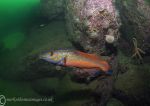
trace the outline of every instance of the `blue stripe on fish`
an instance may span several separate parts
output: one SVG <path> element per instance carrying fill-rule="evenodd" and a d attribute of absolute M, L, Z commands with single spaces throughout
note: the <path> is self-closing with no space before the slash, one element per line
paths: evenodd
<path fill-rule="evenodd" d="M 113 71 L 111 70 L 110 70 L 105 73 L 101 71 L 97 70 L 95 70 L 95 74 L 94 72 L 93 77 L 97 77 L 101 75 L 107 74 L 108 75 L 112 75 Z"/>
<path fill-rule="evenodd" d="M 47 61 L 53 64 L 62 65 L 64 65 L 64 58 L 63 58 L 58 61 L 54 61 L 50 59 L 46 58 L 42 58 L 42 59 Z"/>
<path fill-rule="evenodd" d="M 95 72 L 94 76 L 96 77 L 103 74 L 104 73 L 98 70 L 99 71 Z"/>
<path fill-rule="evenodd" d="M 106 72 L 106 74 L 111 75 L 114 73 L 112 72 L 114 71 L 110 70 Z"/>

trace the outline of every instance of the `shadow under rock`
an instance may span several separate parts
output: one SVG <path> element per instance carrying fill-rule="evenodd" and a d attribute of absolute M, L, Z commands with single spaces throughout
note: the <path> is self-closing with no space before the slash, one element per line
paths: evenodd
<path fill-rule="evenodd" d="M 21 79 L 24 80 L 33 80 L 42 78 L 51 77 L 63 78 L 66 74 L 66 72 L 65 71 L 56 70 L 56 66 L 52 64 L 50 64 L 50 63 L 43 60 L 41 60 L 39 59 L 39 55 L 34 55 L 30 56 L 27 56 L 27 59 L 26 57 L 23 63 L 25 67 L 25 71 L 21 74 Z M 63 70 L 63 68 L 61 69 Z"/>

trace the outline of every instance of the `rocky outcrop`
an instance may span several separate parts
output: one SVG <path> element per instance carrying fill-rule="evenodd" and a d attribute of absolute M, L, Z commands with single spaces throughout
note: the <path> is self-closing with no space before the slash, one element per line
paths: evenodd
<path fill-rule="evenodd" d="M 150 19 L 149 15 L 150 11 L 150 7 L 148 3 L 146 1 L 142 0 L 133 0 L 129 1 L 125 0 L 124 1 L 120 0 L 115 0 L 117 1 L 116 4 L 118 7 L 119 12 L 121 17 L 122 24 L 121 31 L 122 34 L 121 38 L 122 38 L 126 41 L 124 42 L 120 42 L 121 48 L 127 47 L 131 49 L 129 50 L 123 50 L 123 52 L 131 55 L 134 48 L 133 42 L 133 38 L 135 38 L 136 39 L 138 43 L 138 47 L 141 48 L 148 54 L 150 49 L 150 35 L 149 37 L 150 30 L 150 26 L 149 28 L 150 23 Z"/>
<path fill-rule="evenodd" d="M 120 24 L 118 13 L 116 11 L 114 4 L 112 0 L 89 0 L 78 0 L 74 1 L 70 0 L 67 0 L 66 5 L 66 14 L 67 24 L 69 32 L 72 36 L 75 41 L 80 42 L 80 43 L 87 51 L 92 52 L 101 53 L 105 48 L 105 43 L 112 43 L 117 42 L 117 41 L 119 37 L 119 32 L 118 32 Z M 106 40 L 104 39 L 109 38 Z M 106 37 L 109 36 L 111 37 Z"/>
<path fill-rule="evenodd" d="M 41 0 L 41 9 L 42 15 L 50 20 L 53 19 L 63 19 L 64 17 L 64 5 L 63 7 L 64 3 L 64 0 Z"/>
<path fill-rule="evenodd" d="M 107 53 L 104 55 L 117 54 L 113 51 L 116 51 L 115 47 L 117 45 L 119 53 L 124 53 L 122 54 L 118 54 L 113 61 L 109 63 L 112 64 L 112 68 L 114 71 L 114 77 L 118 76 L 117 70 L 123 70 L 123 67 L 125 71 L 132 70 L 137 70 L 135 69 L 134 69 L 130 60 L 132 59 L 131 56 L 136 57 L 141 60 L 145 60 L 148 56 L 149 58 L 150 48 L 150 35 L 149 37 L 150 26 L 149 28 L 150 22 L 149 15 L 150 11 L 148 2 L 147 2 L 143 0 L 112 0 L 66 0 L 66 22 L 69 34 L 71 39 L 72 39 L 82 46 L 83 48 L 86 52 L 95 53 L 103 55 L 102 51 L 103 52 Z M 100 83 L 95 90 L 97 96 L 96 100 L 99 102 L 100 100 L 99 106 L 101 103 L 102 106 L 106 104 L 111 94 L 112 90 L 113 89 L 107 89 L 113 87 L 113 78 L 106 78 L 106 80 L 101 82 Z M 124 59 L 125 61 L 126 59 L 129 64 L 126 67 L 125 63 Z M 134 102 L 134 98 L 130 98 L 133 99 Z M 136 61 L 133 62 L 137 62 L 137 59 Z M 118 59 L 116 58 L 119 57 Z M 119 62 L 119 67 L 118 65 Z M 104 89 L 102 88 L 105 87 Z M 102 99 L 99 98 L 104 98 Z"/>
<path fill-rule="evenodd" d="M 103 55 L 103 53 L 108 56 L 113 55 L 111 54 L 116 55 L 116 45 L 120 36 L 119 29 L 121 24 L 118 12 L 113 1 L 114 0 L 66 0 L 66 22 L 68 30 L 70 37 L 70 39 L 72 39 L 83 47 L 86 52 L 100 54 L 98 55 Z M 113 89 L 113 84 L 114 82 L 113 77 L 107 77 L 103 80 L 99 81 L 99 83 L 96 88 L 95 91 L 94 95 L 96 104 L 101 106 L 105 106 L 111 96 L 111 93 Z M 115 74 L 114 77 L 116 74 L 118 61 L 116 61 L 118 57 L 114 57 L 113 64 L 113 69 Z"/>

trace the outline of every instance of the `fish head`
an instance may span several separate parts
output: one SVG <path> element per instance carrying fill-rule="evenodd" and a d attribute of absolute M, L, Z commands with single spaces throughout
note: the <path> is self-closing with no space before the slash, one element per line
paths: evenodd
<path fill-rule="evenodd" d="M 61 65 L 65 64 L 64 63 L 65 55 L 61 53 L 52 51 L 48 52 L 40 55 L 40 57 L 39 58 L 54 64 Z"/>

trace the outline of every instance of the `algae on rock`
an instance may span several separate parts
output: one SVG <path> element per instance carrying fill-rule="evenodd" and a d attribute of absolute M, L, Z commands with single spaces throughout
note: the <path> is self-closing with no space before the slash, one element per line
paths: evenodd
<path fill-rule="evenodd" d="M 41 0 L 41 9 L 42 15 L 50 20 L 53 19 L 63 19 L 64 17 L 64 0 Z"/>

